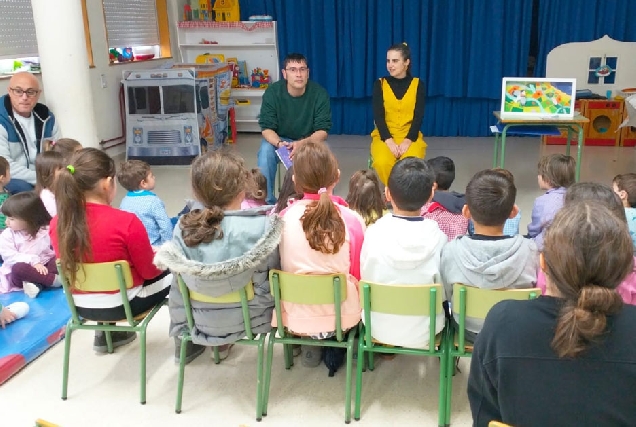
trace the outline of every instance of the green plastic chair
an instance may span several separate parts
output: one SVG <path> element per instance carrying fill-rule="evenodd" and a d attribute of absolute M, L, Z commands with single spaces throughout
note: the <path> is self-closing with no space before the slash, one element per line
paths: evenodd
<path fill-rule="evenodd" d="M 191 301 L 195 301 L 212 304 L 241 304 L 246 337 L 235 342 L 234 344 L 257 346 L 257 385 L 256 408 L 256 420 L 261 422 L 263 411 L 263 365 L 266 334 L 262 333 L 257 336 L 252 332 L 251 319 L 248 302 L 254 298 L 254 288 L 251 282 L 243 288 L 236 292 L 218 297 L 212 297 L 190 290 L 179 274 L 177 278 L 180 292 L 183 298 L 188 328 L 181 336 L 179 371 L 177 395 L 175 410 L 177 414 L 181 414 L 187 343 L 192 340 L 192 335 L 195 325 L 192 313 Z M 217 365 L 221 362 L 218 347 L 213 347 L 214 360 Z"/>
<path fill-rule="evenodd" d="M 439 386 L 439 426 L 444 425 L 445 407 L 446 367 L 447 359 L 442 339 L 444 331 L 436 336 L 436 315 L 443 314 L 443 289 L 441 284 L 417 285 L 388 285 L 361 281 L 360 286 L 362 291 L 360 295 L 362 305 L 364 309 L 364 323 L 359 324 L 358 358 L 356 382 L 355 421 L 360 419 L 362 385 L 362 372 L 367 361 L 364 355 L 368 356 L 368 367 L 372 372 L 374 368 L 373 353 L 390 353 L 421 356 L 430 356 L 439 357 L 441 362 Z M 374 340 L 372 332 L 371 312 L 410 316 L 430 316 L 429 333 L 429 343 L 436 343 L 426 349 L 389 346 Z"/>
<path fill-rule="evenodd" d="M 267 415 L 267 408 L 269 395 L 274 344 L 279 343 L 283 344 L 285 368 L 290 369 L 293 364 L 292 344 L 303 345 L 342 348 L 346 349 L 345 409 L 345 423 L 351 423 L 351 384 L 355 328 L 352 328 L 346 341 L 344 341 L 344 333 L 341 326 L 341 302 L 347 299 L 347 280 L 345 274 L 316 275 L 304 275 L 288 273 L 278 270 L 270 270 L 269 274 L 271 291 L 275 300 L 275 313 L 278 327 L 270 331 L 266 365 L 263 410 L 263 415 Z M 337 341 L 312 339 L 308 337 L 300 337 L 292 335 L 286 332 L 283 324 L 281 302 L 309 305 L 317 305 L 334 304 L 335 312 L 335 329 Z"/>
<path fill-rule="evenodd" d="M 484 289 L 457 283 L 453 285 L 452 311 L 459 314 L 458 327 L 447 328 L 448 332 L 446 336 L 447 356 L 448 360 L 446 364 L 447 373 L 445 425 L 450 426 L 451 410 L 452 382 L 455 366 L 455 357 L 472 357 L 473 343 L 465 341 L 465 317 L 484 319 L 492 307 L 500 301 L 509 300 L 524 300 L 533 299 L 541 295 L 541 288 L 519 289 L 508 289 L 496 290 Z"/>
<path fill-rule="evenodd" d="M 132 277 L 130 267 L 127 261 L 119 261 L 100 263 L 85 263 L 80 265 L 78 271 L 74 288 L 86 292 L 119 292 L 121 296 L 126 318 L 115 322 L 81 318 L 78 314 L 71 291 L 69 279 L 64 272 L 58 259 L 57 264 L 58 273 L 62 279 L 62 283 L 71 315 L 66 327 L 65 342 L 65 351 L 63 365 L 62 401 L 67 399 L 67 393 L 71 337 L 74 330 L 84 330 L 103 331 L 106 338 L 108 353 L 113 353 L 113 348 L 111 332 L 135 332 L 140 334 L 141 354 L 141 381 L 140 400 L 141 404 L 146 404 L 146 332 L 148 324 L 167 300 L 161 302 L 151 309 L 136 316 L 133 316 L 127 294 L 127 290 L 133 287 Z M 128 323 L 124 325 L 115 324 L 124 322 Z"/>
<path fill-rule="evenodd" d="M 368 161 L 368 169 L 373 169 L 373 159 L 371 155 L 372 154 L 369 154 Z"/>

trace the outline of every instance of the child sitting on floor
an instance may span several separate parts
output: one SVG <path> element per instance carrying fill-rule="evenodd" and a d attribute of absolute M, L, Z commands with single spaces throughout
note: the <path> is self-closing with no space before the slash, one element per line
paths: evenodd
<path fill-rule="evenodd" d="M 35 191 L 40 197 L 51 217 L 53 217 L 57 214 L 57 210 L 54 192 L 54 185 L 59 171 L 65 166 L 63 156 L 59 152 L 51 151 L 47 151 L 37 155 L 35 162 L 36 176 L 36 184 Z"/>
<path fill-rule="evenodd" d="M 31 298 L 36 297 L 42 287 L 58 287 L 62 285 L 58 276 L 55 261 L 55 255 L 51 247 L 48 228 L 51 218 L 40 198 L 33 192 L 23 192 L 9 197 L 2 206 L 2 212 L 6 217 L 7 228 L 0 235 L 0 255 L 4 262 L 0 269 L 0 292 L 8 292 L 22 290 Z"/>
<path fill-rule="evenodd" d="M 350 208 L 360 214 L 365 221 L 366 226 L 373 224 L 386 213 L 385 205 L 380 188 L 380 182 L 377 173 L 372 169 L 370 170 L 360 170 L 355 172 L 350 179 L 349 186 L 349 191 L 346 200 Z"/>
<path fill-rule="evenodd" d="M 43 152 L 51 151 L 59 153 L 62 155 L 65 164 L 68 164 L 70 159 L 75 152 L 80 150 L 84 147 L 77 141 L 73 139 L 69 138 L 62 138 L 57 140 L 46 140 L 44 146 Z"/>
<path fill-rule="evenodd" d="M 232 293 L 246 285 L 254 287 L 254 298 L 248 302 L 252 332 L 256 334 L 270 332 L 274 304 L 269 285 L 269 270 L 280 266 L 278 247 L 284 222 L 276 215 L 267 215 L 270 206 L 245 210 L 240 209 L 248 183 L 244 160 L 234 153 L 226 150 L 209 151 L 195 160 L 192 165 L 192 185 L 194 194 L 201 206 L 183 215 L 178 222 L 172 241 L 162 246 L 155 255 L 155 263 L 163 268 L 169 268 L 172 272 L 181 274 L 187 287 L 204 295 L 216 297 Z M 228 357 L 230 345 L 246 335 L 241 304 L 211 304 L 193 301 L 193 314 L 197 332 L 186 348 L 186 362 L 188 363 L 202 353 L 206 346 L 218 346 L 221 359 Z M 175 337 L 175 360 L 179 360 L 181 341 L 179 337 L 183 329 L 188 328 L 183 299 L 176 282 L 173 282 L 169 300 L 170 320 L 170 335 Z"/>
<path fill-rule="evenodd" d="M 340 175 L 336 158 L 325 144 L 308 141 L 296 148 L 294 159 L 294 181 L 297 190 L 303 192 L 303 197 L 281 212 L 284 224 L 280 247 L 282 270 L 296 274 L 328 274 L 341 273 L 347 276 L 347 298 L 341 304 L 342 329 L 346 331 L 357 325 L 361 318 L 361 309 L 358 290 L 358 281 L 360 277 L 360 250 L 364 239 L 365 221 L 354 211 L 348 208 L 345 201 L 332 194 Z M 331 337 L 335 332 L 335 307 L 331 305 L 310 305 L 282 303 L 282 316 L 284 325 L 292 334 L 309 336 L 322 339 Z M 312 346 L 301 346 L 302 365 L 314 367 L 321 362 L 321 348 Z M 277 321 L 275 316 L 272 323 L 275 327 Z"/>
<path fill-rule="evenodd" d="M 423 217 L 437 221 L 439 228 L 447 235 L 449 242 L 458 236 L 466 234 L 468 227 L 468 219 L 462 215 L 462 210 L 465 204 L 465 195 L 449 190 L 455 178 L 455 166 L 453 160 L 447 157 L 440 156 L 427 160 L 428 164 L 434 170 L 436 186 L 433 199 L 423 206 L 421 213 Z"/>
<path fill-rule="evenodd" d="M 447 300 L 452 301 L 453 284 L 458 283 L 485 289 L 530 288 L 535 286 L 538 264 L 538 253 L 535 242 L 520 235 L 507 236 L 502 233 L 506 219 L 516 217 L 518 209 L 515 204 L 516 188 L 513 182 L 503 173 L 493 170 L 484 170 L 476 174 L 469 183 L 466 189 L 466 205 L 463 210 L 466 217 L 472 219 L 475 227 L 475 234 L 471 236 L 461 236 L 447 244 L 442 250 L 441 265 L 441 277 L 444 285 Z M 466 338 L 472 342 L 483 326 L 483 320 L 466 317 Z M 455 322 L 460 320 L 454 312 Z"/>
<path fill-rule="evenodd" d="M 267 182 L 265 177 L 258 168 L 253 168 L 249 173 L 248 186 L 245 193 L 245 198 L 241 204 L 241 209 L 247 209 L 266 205 L 267 193 Z"/>
<path fill-rule="evenodd" d="M 0 325 L 3 329 L 9 324 L 26 316 L 29 311 L 29 307 L 27 303 L 23 302 L 15 302 L 10 304 L 5 307 L 0 304 Z"/>
<path fill-rule="evenodd" d="M 537 245 L 539 252 L 543 247 L 543 231 L 562 207 L 567 188 L 575 182 L 575 161 L 572 157 L 561 154 L 554 154 L 549 156 L 545 156 L 541 158 L 538 164 L 538 183 L 540 188 L 546 191 L 545 195 L 540 196 L 535 200 L 532 211 L 531 223 L 528 226 L 528 237 L 533 238 Z"/>
<path fill-rule="evenodd" d="M 155 177 L 147 163 L 139 160 L 129 160 L 121 164 L 117 177 L 119 182 L 128 192 L 120 204 L 120 209 L 135 214 L 142 222 L 148 234 L 152 246 L 156 247 L 171 240 L 174 226 L 166 211 L 163 201 L 152 191 L 155 187 Z"/>
<path fill-rule="evenodd" d="M 514 218 L 510 218 L 506 220 L 503 231 L 504 235 L 513 236 L 519 234 L 519 229 L 521 217 L 521 209 L 519 209 L 517 214 Z M 514 177 L 512 173 L 506 169 L 500 168 L 494 168 L 493 171 L 498 171 L 505 175 L 514 183 Z M 473 236 L 474 232 L 474 225 L 472 221 L 473 220 L 469 220 L 468 229 L 468 234 Z"/>
<path fill-rule="evenodd" d="M 9 162 L 4 157 L 0 156 L 0 208 L 2 205 L 11 194 L 5 189 L 5 185 L 8 184 L 11 179 Z M 6 229 L 6 216 L 0 212 L 0 230 Z"/>
<path fill-rule="evenodd" d="M 441 249 L 447 242 L 447 237 L 439 228 L 435 221 L 420 217 L 421 207 L 433 197 L 435 174 L 425 160 L 413 157 L 408 157 L 397 162 L 390 172 L 385 193 L 393 208 L 392 214 L 385 215 L 367 229 L 360 259 L 362 280 L 390 285 L 429 284 L 435 283 L 435 279 L 439 274 Z M 373 338 L 385 344 L 425 349 L 428 345 L 430 317 L 426 316 L 403 316 L 373 312 L 371 316 Z M 436 333 L 441 332 L 444 327 L 444 313 L 436 318 Z"/>
<path fill-rule="evenodd" d="M 619 197 L 624 208 L 625 213 L 630 235 L 634 244 L 634 250 L 636 253 L 636 174 L 632 173 L 617 175 L 613 180 L 613 190 Z"/>

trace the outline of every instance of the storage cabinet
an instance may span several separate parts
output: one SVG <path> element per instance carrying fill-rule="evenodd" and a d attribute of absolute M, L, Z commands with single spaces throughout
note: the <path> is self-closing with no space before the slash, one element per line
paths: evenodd
<path fill-rule="evenodd" d="M 276 21 L 263 21 L 253 22 L 249 21 L 227 22 L 195 21 L 184 21 L 178 23 L 178 41 L 182 63 L 201 63 L 206 60 L 211 61 L 227 60 L 234 58 L 240 62 L 245 61 L 243 81 L 239 81 L 244 87 L 233 87 L 231 91 L 231 97 L 235 104 L 236 123 L 238 131 L 249 132 L 259 132 L 258 119 L 263 94 L 268 81 L 272 83 L 278 80 L 280 74 L 277 43 L 277 34 Z M 205 54 L 209 54 L 206 59 L 200 56 Z"/>

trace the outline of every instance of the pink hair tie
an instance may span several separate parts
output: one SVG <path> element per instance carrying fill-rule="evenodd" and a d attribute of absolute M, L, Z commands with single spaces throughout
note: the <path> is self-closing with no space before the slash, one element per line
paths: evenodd
<path fill-rule="evenodd" d="M 327 189 L 323 187 L 318 190 L 318 194 L 320 195 L 327 192 Z"/>
<path fill-rule="evenodd" d="M 55 140 L 51 140 L 50 144 L 53 148 L 56 144 L 56 141 Z"/>

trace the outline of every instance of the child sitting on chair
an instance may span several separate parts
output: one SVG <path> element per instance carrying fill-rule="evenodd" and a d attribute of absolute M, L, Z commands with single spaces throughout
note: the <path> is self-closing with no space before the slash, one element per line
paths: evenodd
<path fill-rule="evenodd" d="M 208 296 L 217 297 L 232 293 L 247 285 L 254 287 L 254 298 L 248 302 L 253 334 L 270 332 L 274 302 L 269 285 L 269 270 L 280 266 L 278 247 L 284 222 L 276 215 L 266 215 L 271 206 L 240 210 L 249 183 L 243 159 L 236 154 L 226 150 L 207 151 L 193 162 L 191 176 L 194 195 L 201 205 L 180 218 L 171 241 L 160 248 L 155 257 L 155 264 L 181 275 L 188 289 Z M 210 304 L 193 300 L 193 317 L 198 332 L 186 349 L 186 364 L 202 354 L 206 346 L 218 346 L 221 359 L 228 357 L 231 344 L 246 336 L 241 304 Z M 188 327 L 183 299 L 175 280 L 170 293 L 169 306 L 171 322 L 169 334 L 175 338 L 175 361 L 179 361 L 181 342 L 179 338 L 181 331 Z"/>
<path fill-rule="evenodd" d="M 241 204 L 241 209 L 249 209 L 266 205 L 267 193 L 267 182 L 265 177 L 258 168 L 253 168 L 249 173 L 248 186 L 245 193 L 245 198 Z"/>
<path fill-rule="evenodd" d="M 75 152 L 81 150 L 83 147 L 77 140 L 69 138 L 62 138 L 57 140 L 46 140 L 44 143 L 44 147 L 43 152 L 51 151 L 61 154 L 65 164 L 68 164 L 70 159 Z"/>
<path fill-rule="evenodd" d="M 572 157 L 561 154 L 554 154 L 549 156 L 545 156 L 541 158 L 538 164 L 538 183 L 540 188 L 546 191 L 545 195 L 540 196 L 535 200 L 532 211 L 531 223 L 528 226 L 528 237 L 534 239 L 540 252 L 543 247 L 543 231 L 552 220 L 558 211 L 563 207 L 565 194 L 568 187 L 572 185 L 575 181 L 575 161 Z"/>
<path fill-rule="evenodd" d="M 636 174 L 632 173 L 617 175 L 613 180 L 613 190 L 619 197 L 624 208 L 625 213 L 630 235 L 634 244 L 634 250 L 636 253 Z"/>
<path fill-rule="evenodd" d="M 476 174 L 469 183 L 466 189 L 466 205 L 463 210 L 465 216 L 473 221 L 476 233 L 471 236 L 461 236 L 447 244 L 442 250 L 441 263 L 441 277 L 444 285 L 447 300 L 452 302 L 452 292 L 453 284 L 458 283 L 485 289 L 530 288 L 534 287 L 537 279 L 538 255 L 536 244 L 530 239 L 526 239 L 522 235 L 506 236 L 503 232 L 505 221 L 516 216 L 518 209 L 515 203 L 516 187 L 506 174 L 495 170 L 484 170 Z M 484 321 L 466 317 L 466 338 L 472 341 L 480 331 Z M 455 321 L 459 321 L 458 316 L 454 313 Z"/>
<path fill-rule="evenodd" d="M 519 229 L 521 217 L 521 210 L 519 209 L 517 214 L 514 218 L 510 218 L 506 220 L 503 231 L 504 235 L 513 236 L 519 234 Z M 498 171 L 504 174 L 514 183 L 514 177 L 512 173 L 506 169 L 499 168 L 492 169 Z M 472 221 L 473 220 L 469 220 L 468 227 L 468 234 L 473 236 L 474 232 L 474 225 Z"/>
<path fill-rule="evenodd" d="M 385 205 L 380 188 L 380 181 L 378 175 L 372 168 L 368 170 L 360 170 L 355 172 L 350 179 L 349 186 L 349 191 L 346 200 L 350 208 L 360 214 L 365 221 L 366 226 L 373 224 L 386 213 Z"/>
<path fill-rule="evenodd" d="M 432 200 L 425 204 L 421 211 L 421 215 L 426 218 L 431 219 L 437 222 L 439 227 L 447 236 L 449 241 L 453 240 L 458 236 L 466 234 L 468 227 L 468 219 L 462 215 L 462 210 L 465 204 L 465 195 L 449 190 L 455 178 L 455 166 L 453 160 L 447 157 L 440 156 L 430 159 L 427 161 L 435 173 L 436 189 Z"/>
<path fill-rule="evenodd" d="M 77 272 L 82 263 L 100 263 L 124 260 L 129 263 L 132 275 L 133 287 L 127 291 L 133 316 L 138 316 L 166 299 L 172 278 L 167 271 L 161 271 L 152 264 L 154 253 L 142 223 L 134 214 L 110 207 L 116 192 L 115 178 L 116 170 L 114 160 L 102 151 L 94 148 L 86 148 L 75 153 L 67 166 L 60 171 L 56 185 L 56 196 L 59 210 L 57 216 L 52 219 L 50 229 L 51 243 L 72 287 L 76 280 Z M 76 292 L 72 289 L 78 315 L 88 319 L 112 322 L 126 318 L 121 295 L 117 293 Z M 135 332 L 111 332 L 113 348 L 127 344 L 136 338 Z M 107 353 L 106 335 L 101 331 L 96 331 L 93 349 L 99 353 Z"/>
<path fill-rule="evenodd" d="M 335 157 L 325 144 L 310 141 L 302 144 L 295 150 L 293 179 L 297 190 L 303 193 L 303 197 L 281 212 L 285 224 L 280 246 L 282 270 L 296 274 L 330 274 L 339 273 L 347 275 L 347 299 L 341 303 L 342 330 L 346 331 L 357 325 L 360 320 L 361 309 L 358 290 L 358 281 L 360 277 L 360 250 L 364 239 L 365 221 L 354 211 L 346 207 L 346 202 L 332 193 L 341 175 Z M 284 325 L 292 334 L 309 336 L 321 339 L 332 337 L 335 332 L 335 309 L 333 305 L 309 305 L 282 303 L 282 316 Z M 314 367 L 321 362 L 321 347 L 301 346 L 302 365 Z M 276 316 L 272 322 L 276 327 Z"/>
<path fill-rule="evenodd" d="M 135 214 L 142 222 L 148 234 L 152 246 L 156 247 L 171 240 L 174 226 L 166 211 L 163 201 L 152 191 L 155 187 L 155 177 L 147 163 L 139 160 L 130 160 L 121 164 L 117 177 L 119 182 L 128 192 L 120 204 L 120 209 Z"/>
<path fill-rule="evenodd" d="M 393 208 L 392 214 L 385 215 L 367 229 L 360 259 L 362 280 L 383 284 L 407 285 L 412 284 L 435 284 L 435 277 L 439 275 L 441 249 L 447 242 L 447 237 L 439 228 L 435 221 L 420 217 L 421 207 L 433 197 L 435 176 L 433 171 L 423 159 L 408 157 L 397 162 L 390 172 L 385 193 Z M 404 316 L 379 313 L 371 313 L 373 338 L 386 344 L 416 348 L 426 348 L 428 344 L 430 320 L 428 316 Z M 441 332 L 444 327 L 444 312 L 436 317 L 436 333 Z"/>

